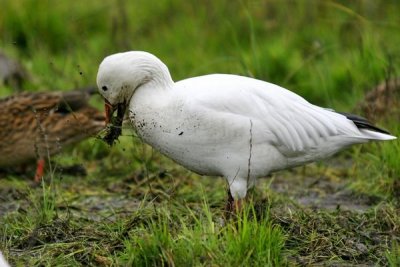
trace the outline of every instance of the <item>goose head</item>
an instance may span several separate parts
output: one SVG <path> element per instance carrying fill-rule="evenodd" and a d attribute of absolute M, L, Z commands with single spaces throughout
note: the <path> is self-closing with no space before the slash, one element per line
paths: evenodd
<path fill-rule="evenodd" d="M 170 87 L 173 83 L 168 68 L 156 57 L 150 53 L 139 51 L 131 51 L 129 52 L 119 53 L 108 56 L 100 64 L 97 76 L 97 83 L 100 94 L 104 97 L 105 105 L 106 124 L 110 123 L 114 112 L 117 110 L 117 121 L 122 121 L 128 104 L 131 98 L 137 89 L 143 87 L 152 87 L 163 88 Z"/>

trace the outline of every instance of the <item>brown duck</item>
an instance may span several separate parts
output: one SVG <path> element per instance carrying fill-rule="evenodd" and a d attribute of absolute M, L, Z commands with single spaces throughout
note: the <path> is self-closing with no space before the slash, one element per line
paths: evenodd
<path fill-rule="evenodd" d="M 37 167 L 35 177 L 36 182 L 40 181 L 43 174 L 45 159 L 54 154 L 59 152 L 64 146 L 76 143 L 86 138 L 94 135 L 104 127 L 104 115 L 96 109 L 88 105 L 90 95 L 96 93 L 96 88 L 88 88 L 84 90 L 77 90 L 66 92 L 52 92 L 24 93 L 7 97 L 8 98 L 0 99 L 0 168 L 6 168 L 24 165 L 37 160 Z"/>

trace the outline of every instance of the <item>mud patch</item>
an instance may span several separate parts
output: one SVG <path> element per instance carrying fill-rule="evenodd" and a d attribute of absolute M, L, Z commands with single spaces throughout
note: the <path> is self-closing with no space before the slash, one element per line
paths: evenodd
<path fill-rule="evenodd" d="M 87 196 L 77 199 L 70 203 L 68 207 L 69 212 L 75 217 L 82 218 L 97 222 L 103 221 L 105 219 L 111 222 L 113 222 L 122 217 L 128 216 L 139 209 L 140 205 L 140 201 L 136 199 L 130 198 L 123 196 L 110 195 L 106 196 L 102 195 L 96 195 L 92 196 Z"/>
<path fill-rule="evenodd" d="M 277 175 L 271 184 L 271 189 L 275 192 L 290 199 L 301 206 L 315 210 L 337 210 L 337 209 L 354 211 L 359 212 L 364 212 L 373 205 L 379 202 L 379 198 L 364 195 L 356 194 L 349 189 L 349 181 L 341 179 L 333 179 L 324 175 L 317 177 L 303 176 L 298 174 L 296 175 Z"/>
<path fill-rule="evenodd" d="M 319 168 L 315 166 L 310 166 L 311 174 L 304 173 L 305 168 L 300 168 L 290 171 L 274 175 L 271 182 L 270 189 L 274 192 L 293 201 L 297 205 L 314 210 L 325 210 L 332 211 L 337 209 L 358 212 L 364 212 L 372 206 L 378 203 L 381 199 L 365 195 L 357 194 L 349 189 L 350 178 L 347 170 L 350 169 L 351 162 L 344 161 L 340 165 L 342 169 L 326 167 L 321 175 L 319 170 L 312 170 Z"/>
<path fill-rule="evenodd" d="M 8 214 L 8 213 L 17 212 L 26 212 L 29 206 L 29 202 L 27 199 L 28 193 L 24 190 L 20 189 L 10 186 L 5 186 L 0 188 L 0 218 Z"/>

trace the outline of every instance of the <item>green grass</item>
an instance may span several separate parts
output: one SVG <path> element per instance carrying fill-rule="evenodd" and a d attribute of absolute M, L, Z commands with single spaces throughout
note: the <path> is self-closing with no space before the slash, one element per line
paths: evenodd
<path fill-rule="evenodd" d="M 144 145 L 130 131 L 124 131 L 124 135 L 114 148 L 109 148 L 98 139 L 92 138 L 51 158 L 56 162 L 46 173 L 45 182 L 39 186 L 32 186 L 29 173 L 24 177 L 10 174 L 0 179 L 0 249 L 12 265 L 20 266 L 211 266 L 265 266 L 335 264 L 399 265 L 400 185 L 400 141 L 363 145 L 347 150 L 330 161 L 271 175 L 273 179 L 262 179 L 244 213 L 234 220 L 224 221 L 222 212 L 226 198 L 226 185 L 223 179 L 195 175 Z M 400 6 L 396 1 L 282 1 L 278 0 L 210 1 L 202 2 L 177 0 L 133 1 L 112 0 L 103 3 L 93 0 L 83 2 L 16 0 L 2 2 L 0 12 L 0 45 L 6 53 L 19 60 L 32 76 L 23 88 L 30 91 L 63 90 L 94 84 L 98 65 L 107 54 L 129 50 L 146 50 L 159 56 L 169 67 L 174 80 L 210 73 L 232 73 L 250 76 L 279 84 L 303 96 L 313 103 L 343 111 L 353 111 L 366 92 L 382 81 L 399 74 Z M 73 177 L 60 174 L 59 165 L 83 164 L 88 172 L 88 177 Z M 399 137 L 398 116 L 394 109 L 388 118 L 383 118 L 377 123 Z M 0 96 L 12 94 L 13 89 L 0 84 Z M 94 97 L 91 104 L 102 109 L 101 97 Z"/>
<path fill-rule="evenodd" d="M 170 213 L 172 209 L 157 211 L 157 217 L 139 228 L 124 241 L 125 248 L 119 255 L 124 265 L 143 266 L 159 266 L 166 265 L 186 266 L 209 265 L 213 263 L 218 265 L 239 266 L 255 265 L 260 266 L 279 266 L 283 263 L 282 250 L 285 238 L 279 228 L 273 225 L 268 218 L 250 220 L 246 216 L 238 218 L 236 222 L 230 223 L 224 226 L 220 225 L 213 220 L 213 215 L 207 203 L 204 203 L 203 209 L 197 212 L 188 208 L 183 210 L 183 214 L 189 214 L 184 217 L 178 213 Z M 245 213 L 250 212 L 246 209 Z"/>
<path fill-rule="evenodd" d="M 359 169 L 357 173 L 357 179 L 353 185 L 360 192 L 366 193 L 382 197 L 382 198 L 397 199 L 400 197 L 400 168 L 399 161 L 400 143 L 398 139 L 392 142 L 372 144 L 371 146 L 370 151 L 361 151 L 362 155 L 359 155 L 360 159 L 359 163 L 357 166 Z"/>
<path fill-rule="evenodd" d="M 26 211 L 8 215 L 1 230 L 3 236 L 10 238 L 2 240 L 3 248 L 12 248 L 9 254 L 17 253 L 23 256 L 14 259 L 11 263 L 18 265 L 30 265 L 43 264 L 47 265 L 94 264 L 104 261 L 108 264 L 144 266 L 172 265 L 176 266 L 193 265 L 208 265 L 213 264 L 235 266 L 259 265 L 268 266 L 280 266 L 284 261 L 282 251 L 286 238 L 278 225 L 272 222 L 267 210 L 264 216 L 257 218 L 254 209 L 246 208 L 241 216 L 225 223 L 222 218 L 221 209 L 211 208 L 204 193 L 198 193 L 199 199 L 184 203 L 166 196 L 169 199 L 150 200 L 151 193 L 144 193 L 145 195 L 132 213 L 122 215 L 112 209 L 106 209 L 104 213 L 85 210 L 85 204 L 66 200 L 67 194 L 50 197 L 48 187 L 43 185 L 41 198 L 37 199 L 27 196 L 27 201 L 32 201 Z M 103 197 L 111 194 L 96 190 L 96 194 Z M 61 183 L 57 183 L 55 191 L 60 191 Z M 89 198 L 93 192 L 88 192 L 85 197 Z M 77 209 L 83 214 L 73 214 Z M 130 201 L 136 201 L 130 195 Z M 97 219 L 89 219 L 98 215 Z M 111 197 L 111 201 L 118 201 Z M 67 203 L 72 206 L 65 207 Z M 197 181 L 199 187 L 201 182 Z"/>
<path fill-rule="evenodd" d="M 399 266 L 400 264 L 400 248 L 397 242 L 392 244 L 392 249 L 387 251 L 386 256 L 390 267 L 391 266 Z"/>

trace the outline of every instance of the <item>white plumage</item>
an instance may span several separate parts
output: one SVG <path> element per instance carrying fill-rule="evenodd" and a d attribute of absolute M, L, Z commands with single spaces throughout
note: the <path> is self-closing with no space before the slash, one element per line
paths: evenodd
<path fill-rule="evenodd" d="M 157 57 L 145 52 L 135 51 L 115 54 L 105 58 L 99 68 L 97 79 L 99 90 L 108 103 L 115 107 L 120 103 L 129 105 L 129 116 L 138 135 L 147 143 L 185 167 L 201 174 L 227 177 L 233 199 L 240 199 L 246 196 L 247 189 L 253 185 L 257 177 L 265 176 L 272 172 L 304 164 L 324 158 L 350 145 L 375 140 L 390 140 L 396 138 L 363 120 L 363 126 L 358 125 L 345 115 L 313 105 L 294 93 L 276 85 L 255 79 L 236 75 L 216 74 L 190 78 L 174 83 L 167 68 Z"/>
<path fill-rule="evenodd" d="M 2 254 L 0 250 L 0 267 L 9 267 L 9 265 Z"/>

